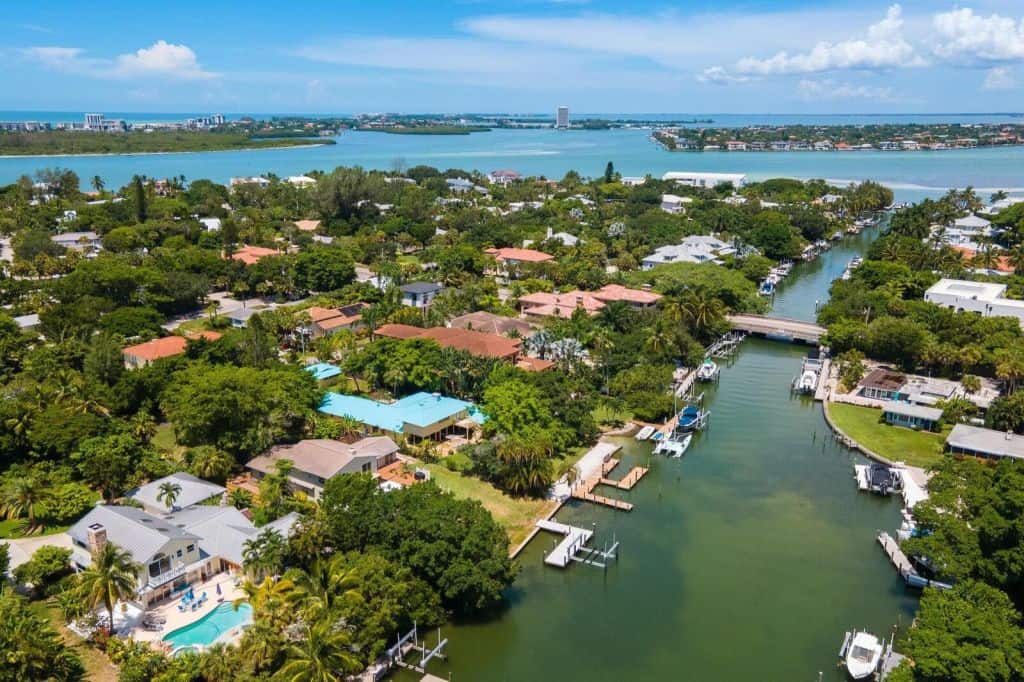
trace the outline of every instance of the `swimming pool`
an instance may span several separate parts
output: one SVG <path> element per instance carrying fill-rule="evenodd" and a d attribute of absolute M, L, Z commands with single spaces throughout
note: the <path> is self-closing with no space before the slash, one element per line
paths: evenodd
<path fill-rule="evenodd" d="M 225 633 L 234 628 L 252 622 L 252 610 L 250 605 L 243 602 L 236 611 L 230 603 L 222 603 L 200 619 L 190 624 L 177 629 L 165 636 L 163 640 L 171 645 L 172 650 L 182 647 L 197 646 L 209 646 Z"/>

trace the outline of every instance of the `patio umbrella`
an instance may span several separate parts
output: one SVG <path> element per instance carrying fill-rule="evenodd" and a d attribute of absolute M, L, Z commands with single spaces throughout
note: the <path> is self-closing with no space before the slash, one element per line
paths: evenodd
<path fill-rule="evenodd" d="M 216 586 L 216 594 L 219 596 L 223 595 L 222 594 L 220 583 L 217 583 Z"/>

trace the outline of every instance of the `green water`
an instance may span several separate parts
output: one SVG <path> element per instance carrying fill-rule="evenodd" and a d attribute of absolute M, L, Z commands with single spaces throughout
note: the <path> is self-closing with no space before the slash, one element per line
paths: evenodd
<path fill-rule="evenodd" d="M 638 463 L 651 466 L 651 473 L 630 492 L 610 491 L 636 504 L 627 514 L 575 501 L 558 513 L 558 521 L 596 527 L 595 546 L 616 537 L 621 543 L 621 559 L 606 570 L 578 564 L 562 570 L 542 565 L 543 553 L 555 544 L 555 535 L 540 534 L 521 555 L 522 573 L 509 593 L 508 611 L 487 623 L 447 626 L 449 661 L 431 665 L 431 672 L 455 680 L 791 680 L 844 679 L 834 665 L 844 631 L 857 626 L 882 634 L 911 620 L 918 596 L 906 590 L 873 539 L 877 529 L 894 529 L 899 523 L 899 502 L 856 492 L 851 465 L 860 458 L 832 440 L 818 403 L 790 396 L 789 385 L 807 348 L 749 338 L 732 364 L 722 370 L 720 383 L 706 393 L 711 422 L 681 460 L 650 456 L 651 446 L 623 438 L 624 460 L 619 473 Z M 825 299 L 828 284 L 872 238 L 866 234 L 845 243 L 813 264 L 799 266 L 775 302 L 780 315 L 810 319 L 817 299 Z"/>

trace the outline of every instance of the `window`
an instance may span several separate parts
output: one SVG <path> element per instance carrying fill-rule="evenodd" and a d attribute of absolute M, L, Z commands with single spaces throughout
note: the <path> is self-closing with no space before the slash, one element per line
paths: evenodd
<path fill-rule="evenodd" d="M 188 553 L 192 553 L 195 549 L 195 544 L 191 544 L 186 547 L 186 552 Z"/>
<path fill-rule="evenodd" d="M 182 557 L 182 555 L 183 553 L 181 549 L 178 549 L 176 553 L 176 555 L 178 558 Z"/>
<path fill-rule="evenodd" d="M 368 462 L 362 465 L 361 470 L 363 473 L 367 473 L 371 472 L 372 468 L 372 464 Z"/>
<path fill-rule="evenodd" d="M 170 570 L 171 563 L 170 557 L 159 555 L 149 565 L 148 571 L 151 578 L 155 578 L 164 573 Z"/>

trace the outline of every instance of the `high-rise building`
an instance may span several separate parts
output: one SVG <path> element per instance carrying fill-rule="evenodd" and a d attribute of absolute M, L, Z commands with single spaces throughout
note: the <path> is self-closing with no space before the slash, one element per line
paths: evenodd
<path fill-rule="evenodd" d="M 569 128 L 569 110 L 568 106 L 557 106 L 555 128 Z"/>
<path fill-rule="evenodd" d="M 88 113 L 85 116 L 85 128 L 92 130 L 98 130 L 103 128 L 104 118 L 104 114 Z"/>

